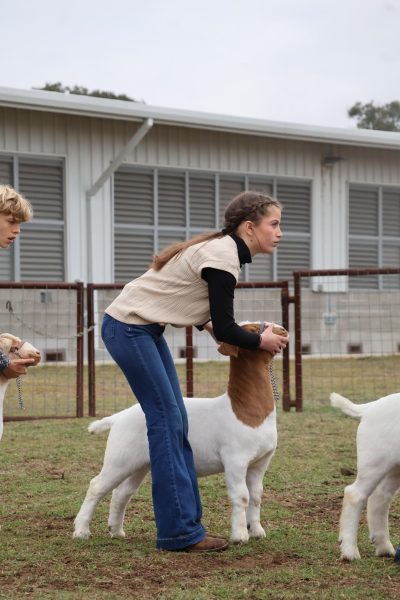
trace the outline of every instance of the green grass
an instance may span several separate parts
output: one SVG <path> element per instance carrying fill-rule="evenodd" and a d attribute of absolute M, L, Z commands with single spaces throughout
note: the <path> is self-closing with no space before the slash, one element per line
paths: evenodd
<path fill-rule="evenodd" d="M 95 599 L 159 598 L 167 600 L 260 599 L 298 600 L 311 598 L 333 600 L 342 598 L 383 600 L 400 597 L 400 570 L 391 559 L 376 558 L 368 538 L 364 516 L 360 527 L 359 546 L 363 561 L 343 565 L 339 560 L 337 532 L 343 489 L 354 478 L 342 475 L 341 468 L 355 469 L 355 434 L 358 423 L 320 404 L 297 414 L 278 412 L 279 446 L 265 479 L 262 521 L 268 534 L 265 539 L 231 547 L 224 553 L 207 556 L 157 552 L 154 547 L 155 534 L 149 482 L 145 483 L 126 511 L 126 540 L 111 540 L 107 534 L 107 500 L 100 504 L 93 520 L 92 537 L 89 541 L 73 540 L 71 536 L 74 518 L 84 497 L 89 481 L 100 469 L 107 436 L 89 436 L 86 431 L 88 420 L 43 421 L 7 423 L 0 447 L 0 598 L 19 599 L 25 597 L 62 600 Z M 222 474 L 200 480 L 205 525 L 212 531 L 229 534 L 229 506 Z M 395 500 L 389 517 L 394 545 L 400 542 L 400 504 Z"/>

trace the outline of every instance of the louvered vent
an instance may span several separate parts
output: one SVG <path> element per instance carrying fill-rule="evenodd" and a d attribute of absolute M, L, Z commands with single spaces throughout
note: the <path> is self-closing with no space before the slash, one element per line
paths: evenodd
<path fill-rule="evenodd" d="M 160 173 L 158 177 L 158 193 L 159 225 L 182 226 L 183 228 L 186 224 L 185 191 L 185 178 L 183 174 L 170 174 Z"/>
<path fill-rule="evenodd" d="M 220 227 L 222 228 L 224 224 L 224 215 L 225 209 L 230 200 L 238 194 L 244 191 L 244 182 L 243 178 L 239 179 L 220 177 L 219 184 L 219 219 Z"/>
<path fill-rule="evenodd" d="M 32 203 L 34 212 L 34 221 L 25 224 L 23 234 L 20 239 L 21 281 L 63 281 L 65 277 L 64 264 L 64 223 L 63 219 L 64 207 L 63 176 L 63 163 L 44 163 L 36 161 L 19 160 L 19 191 Z"/>
<path fill-rule="evenodd" d="M 215 182 L 214 177 L 202 177 L 190 176 L 189 192 L 190 212 L 190 227 L 198 227 L 206 230 L 215 228 Z"/>
<path fill-rule="evenodd" d="M 141 275 L 148 269 L 153 257 L 153 233 L 145 233 L 133 230 L 128 232 L 116 230 L 114 249 L 115 261 L 115 281 L 125 283 Z"/>
<path fill-rule="evenodd" d="M 154 220 L 153 197 L 153 173 L 146 173 L 134 172 L 126 170 L 118 170 L 114 176 L 115 223 L 153 225 Z"/>
<path fill-rule="evenodd" d="M 0 281 L 9 281 L 14 279 L 13 266 L 13 247 L 6 249 L 2 249 L 0 252 Z M 12 177 L 12 159 L 0 159 L 0 185 L 12 185 L 13 180 Z"/>

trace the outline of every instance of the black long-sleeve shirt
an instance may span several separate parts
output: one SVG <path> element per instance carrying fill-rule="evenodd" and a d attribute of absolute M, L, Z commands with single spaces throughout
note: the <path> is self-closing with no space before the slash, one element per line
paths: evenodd
<path fill-rule="evenodd" d="M 208 267 L 202 270 L 202 278 L 207 281 L 209 294 L 210 312 L 214 335 L 218 341 L 225 342 L 247 349 L 258 349 L 260 342 L 260 335 L 246 331 L 235 322 L 234 315 L 234 293 L 236 285 L 236 280 L 234 276 L 226 271 Z M 251 262 L 251 255 L 248 247 L 242 239 L 234 234 L 230 234 L 237 246 L 240 265 Z"/>

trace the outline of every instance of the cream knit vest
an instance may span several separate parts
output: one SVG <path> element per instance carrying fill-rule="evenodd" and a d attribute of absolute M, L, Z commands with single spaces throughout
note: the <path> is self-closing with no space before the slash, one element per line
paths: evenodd
<path fill-rule="evenodd" d="M 171 324 L 178 327 L 193 325 L 202 325 L 210 319 L 210 313 L 207 282 L 201 278 L 202 269 L 209 267 L 230 272 L 238 282 L 240 267 L 236 242 L 227 234 L 226 236 L 190 246 L 179 255 L 171 260 L 159 271 L 151 269 L 125 286 L 119 295 L 108 307 L 105 312 L 120 321 L 129 324 L 139 324 L 154 323 Z"/>

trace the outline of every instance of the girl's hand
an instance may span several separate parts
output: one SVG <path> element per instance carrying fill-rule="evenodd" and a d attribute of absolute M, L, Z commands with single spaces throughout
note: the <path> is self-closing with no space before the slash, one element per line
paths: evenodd
<path fill-rule="evenodd" d="M 31 358 L 27 359 L 23 359 L 19 358 L 20 359 L 15 359 L 11 360 L 8 366 L 2 371 L 2 375 L 4 375 L 7 379 L 11 379 L 16 378 L 27 373 L 26 367 L 30 366 L 35 364 L 35 359 Z"/>
<path fill-rule="evenodd" d="M 261 342 L 259 348 L 266 350 L 273 355 L 279 354 L 287 345 L 288 341 L 287 337 L 286 337 L 273 333 L 273 324 L 269 324 L 268 326 L 261 335 Z"/>

